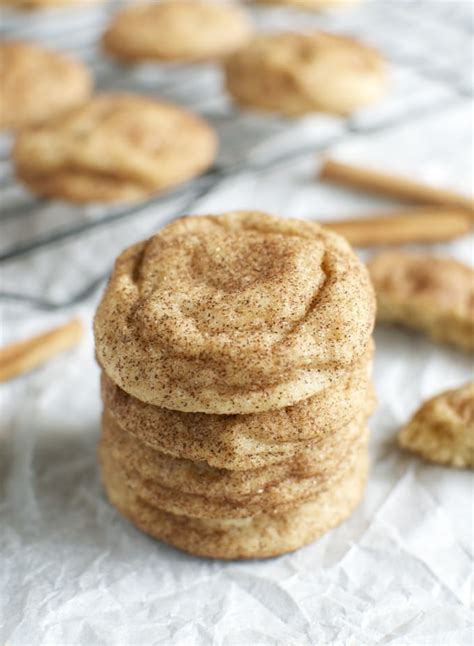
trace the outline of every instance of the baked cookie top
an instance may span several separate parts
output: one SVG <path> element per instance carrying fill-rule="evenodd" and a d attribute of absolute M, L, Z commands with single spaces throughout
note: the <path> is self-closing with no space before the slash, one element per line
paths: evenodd
<path fill-rule="evenodd" d="M 103 37 L 103 46 L 108 53 L 117 58 L 126 61 L 155 60 L 168 61 L 188 61 L 195 62 L 219 59 L 227 55 L 244 45 L 250 39 L 253 29 L 250 21 L 246 14 L 236 5 L 215 3 L 202 0 L 170 0 L 157 4 L 148 4 L 127 8 L 116 15 Z"/>
<path fill-rule="evenodd" d="M 474 469 L 474 382 L 470 382 L 459 388 L 446 391 L 425 402 L 412 419 L 400 432 L 399 441 L 401 446 L 420 455 L 427 460 L 460 468 L 469 468 Z"/>
<path fill-rule="evenodd" d="M 451 343 L 465 349 L 474 349 L 474 270 L 455 259 L 395 251 L 380 253 L 367 264 L 376 292 L 378 305 L 377 318 L 382 322 L 400 323 L 426 332 L 436 339 Z"/>
<path fill-rule="evenodd" d="M 314 223 L 281 219 L 257 212 L 233 212 L 218 216 L 185 217 L 170 224 L 153 237 L 126 250 L 119 257 L 95 318 L 96 353 L 99 361 L 110 378 L 125 391 L 142 401 L 177 410 L 223 414 L 254 412 L 281 408 L 312 395 L 333 383 L 349 371 L 366 351 L 374 322 L 375 308 L 373 292 L 366 270 L 344 239 Z"/>
<path fill-rule="evenodd" d="M 14 149 L 14 159 L 18 176 L 35 192 L 42 195 L 64 198 L 74 202 L 115 201 L 132 201 L 183 182 L 204 171 L 213 162 L 217 144 L 215 134 L 203 119 L 179 107 L 143 96 L 130 94 L 108 94 L 95 96 L 88 103 L 63 117 L 49 121 L 41 126 L 20 134 Z"/>
<path fill-rule="evenodd" d="M 57 52 L 51 51 L 32 43 L 17 41 L 5 41 L 0 44 L 0 129 L 16 129 L 34 125 L 77 106 L 87 99 L 92 89 L 92 79 L 87 69 L 83 64 Z"/>
<path fill-rule="evenodd" d="M 385 66 L 382 57 L 376 50 L 350 38 L 322 32 L 310 33 L 288 33 L 258 35 L 247 47 L 240 50 L 227 59 L 225 66 L 227 88 L 235 100 L 242 105 L 292 116 L 318 111 L 342 114 L 348 114 L 379 99 L 385 91 Z"/>

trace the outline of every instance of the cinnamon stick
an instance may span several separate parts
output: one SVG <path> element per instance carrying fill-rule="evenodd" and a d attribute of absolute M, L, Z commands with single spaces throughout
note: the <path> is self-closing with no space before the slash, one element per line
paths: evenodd
<path fill-rule="evenodd" d="M 425 207 L 393 212 L 384 216 L 350 219 L 326 223 L 321 223 L 327 228 L 345 237 L 352 245 L 360 247 L 382 245 L 391 245 L 411 243 L 432 243 L 450 240 L 464 235 L 474 228 L 474 221 L 463 210 L 447 209 L 435 209 L 431 207 Z"/>
<path fill-rule="evenodd" d="M 75 319 L 67 323 L 42 334 L 33 337 L 10 345 L 0 349 L 0 382 L 5 382 L 34 369 L 56 355 L 77 345 L 82 337 L 83 333 L 83 327 L 79 319 Z"/>
<path fill-rule="evenodd" d="M 332 160 L 326 158 L 322 165 L 319 176 L 323 180 L 335 183 L 397 199 L 423 204 L 427 204 L 451 207 L 464 210 L 474 219 L 474 200 L 467 196 L 450 191 L 429 186 L 410 179 Z"/>

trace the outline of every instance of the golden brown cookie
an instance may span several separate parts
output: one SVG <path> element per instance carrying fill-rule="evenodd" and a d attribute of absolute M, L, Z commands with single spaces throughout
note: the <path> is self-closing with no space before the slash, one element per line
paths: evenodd
<path fill-rule="evenodd" d="M 258 412 L 286 407 L 332 386 L 351 372 L 368 349 L 375 313 L 374 297 L 366 270 L 343 238 L 326 231 L 316 223 L 281 219 L 257 212 L 236 212 L 218 216 L 185 217 L 173 222 L 147 241 L 132 246 L 120 255 L 95 317 L 96 356 L 103 369 L 118 386 L 141 401 L 176 410 L 222 414 Z"/>
<path fill-rule="evenodd" d="M 244 470 L 276 464 L 293 459 L 327 436 L 347 427 L 362 410 L 369 416 L 374 406 L 373 388 L 370 380 L 371 352 L 370 356 L 364 358 L 351 374 L 340 383 L 292 406 L 274 411 L 244 415 L 212 415 L 200 413 L 185 413 L 146 404 L 131 396 L 117 386 L 103 373 L 102 378 L 102 397 L 107 414 L 118 424 L 139 441 L 159 451 L 169 455 L 206 463 L 213 467 L 237 470 Z"/>
<path fill-rule="evenodd" d="M 327 112 L 345 115 L 376 101 L 385 93 L 386 77 L 385 66 L 381 55 L 375 50 L 350 38 L 321 32 L 304 33 L 289 33 L 259 35 L 247 46 L 229 57 L 225 64 L 226 85 L 228 90 L 237 103 L 247 107 L 294 116 L 315 112 Z"/>
<path fill-rule="evenodd" d="M 349 426 L 326 438 L 296 458 L 277 465 L 237 472 L 225 469 L 217 469 L 204 463 L 171 457 L 156 451 L 139 442 L 108 416 L 106 412 L 103 418 L 100 452 L 108 455 L 122 471 L 129 485 L 140 492 L 140 497 L 163 510 L 199 517 L 241 518 L 270 509 L 279 510 L 314 497 L 321 490 L 328 487 L 341 468 L 345 468 L 367 449 L 366 414 L 360 414 Z"/>
<path fill-rule="evenodd" d="M 103 45 L 106 51 L 114 57 L 127 62 L 151 60 L 193 62 L 210 61 L 224 57 L 246 44 L 250 38 L 253 30 L 247 15 L 237 5 L 197 0 L 170 0 L 156 4 L 145 4 L 127 8 L 116 15 L 103 37 Z"/>
<path fill-rule="evenodd" d="M 41 126 L 21 133 L 13 150 L 17 175 L 34 193 L 44 196 L 61 198 L 74 202 L 113 202 L 138 200 L 186 181 L 206 170 L 213 161 L 216 151 L 216 136 L 204 120 L 182 108 L 143 96 L 130 94 L 108 94 L 94 97 L 87 104 L 60 118 L 52 120 Z"/>
<path fill-rule="evenodd" d="M 38 10 L 59 7 L 77 7 L 75 8 L 85 7 L 105 0 L 0 0 L 0 6 L 6 6 L 21 10 Z"/>
<path fill-rule="evenodd" d="M 286 5 L 312 11 L 321 11 L 327 9 L 338 8 L 357 3 L 360 0 L 257 0 L 257 2 L 265 4 Z"/>
<path fill-rule="evenodd" d="M 199 518 L 213 518 L 228 519 L 245 518 L 272 510 L 275 513 L 281 513 L 303 502 L 313 499 L 323 491 L 330 487 L 334 479 L 338 477 L 343 460 L 341 460 L 333 472 L 304 476 L 290 475 L 283 481 L 270 484 L 259 492 L 243 496 L 232 496 L 225 493 L 221 496 L 211 496 L 186 492 L 180 489 L 169 488 L 154 480 L 144 479 L 139 473 L 123 462 L 115 462 L 116 468 L 120 470 L 129 487 L 136 491 L 140 498 L 155 507 L 171 513 Z M 366 440 L 363 445 L 357 443 L 347 457 L 347 463 L 343 466 L 348 466 L 359 459 L 363 451 L 367 455 Z"/>
<path fill-rule="evenodd" d="M 462 263 L 452 259 L 394 251 L 381 253 L 367 264 L 377 294 L 377 320 L 381 322 L 400 323 L 418 330 L 424 331 L 436 340 L 446 342 L 467 350 L 474 349 L 474 271 Z"/>
<path fill-rule="evenodd" d="M 362 496 L 367 474 L 368 462 L 366 452 L 361 454 L 358 460 L 347 469 L 341 471 L 340 476 L 326 489 L 317 494 L 313 500 L 293 507 L 284 512 L 275 514 L 270 508 L 268 512 L 245 518 L 233 519 L 206 519 L 173 514 L 159 509 L 143 500 L 136 489 L 130 487 L 121 471 L 107 453 L 102 454 L 102 477 L 107 494 L 111 503 L 138 528 L 156 538 L 185 551 L 200 556 L 224 559 L 264 558 L 292 551 L 315 540 L 347 518 L 359 502 Z"/>
<path fill-rule="evenodd" d="M 5 41 L 0 44 L 0 129 L 18 129 L 37 124 L 51 117 L 67 111 L 86 101 L 92 89 L 92 80 L 86 66 L 58 52 L 51 51 L 32 43 L 17 41 Z"/>
<path fill-rule="evenodd" d="M 400 445 L 430 461 L 459 468 L 469 468 L 474 469 L 474 381 L 459 388 L 443 392 L 424 403 L 411 420 L 401 431 L 399 437 Z"/>

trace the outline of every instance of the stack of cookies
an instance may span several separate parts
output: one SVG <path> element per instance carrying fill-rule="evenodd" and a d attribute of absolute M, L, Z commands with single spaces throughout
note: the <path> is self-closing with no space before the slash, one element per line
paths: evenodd
<path fill-rule="evenodd" d="M 124 251 L 118 259 L 95 318 L 96 355 L 102 368 L 102 394 L 104 406 L 100 452 L 103 479 L 110 501 L 138 527 L 153 536 L 196 555 L 228 559 L 266 557 L 290 551 L 312 541 L 345 519 L 361 499 L 367 473 L 367 419 L 375 403 L 370 377 L 373 348 L 371 337 L 375 311 L 374 298 L 366 270 L 343 239 L 314 223 L 280 219 L 256 212 L 236 212 L 218 216 L 186 217 L 171 223 L 155 236 Z"/>

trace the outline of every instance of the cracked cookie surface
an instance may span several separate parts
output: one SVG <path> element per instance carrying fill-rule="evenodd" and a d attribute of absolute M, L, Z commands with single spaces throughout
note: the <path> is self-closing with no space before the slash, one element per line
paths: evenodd
<path fill-rule="evenodd" d="M 34 192 L 43 196 L 62 198 L 74 202 L 133 202 L 186 181 L 205 171 L 213 161 L 217 146 L 216 135 L 204 120 L 178 106 L 161 102 L 144 96 L 131 94 L 105 94 L 96 96 L 84 105 L 65 115 L 19 135 L 13 153 L 18 177 Z"/>
<path fill-rule="evenodd" d="M 436 340 L 452 344 L 466 350 L 474 350 L 474 271 L 469 267 L 454 259 L 394 251 L 380 254 L 369 262 L 368 267 L 377 297 L 377 320 L 381 322 L 399 323 L 427 333 Z"/>
<path fill-rule="evenodd" d="M 294 116 L 315 112 L 326 112 L 344 115 L 377 101 L 385 92 L 385 66 L 381 55 L 375 50 L 355 40 L 322 32 L 310 33 L 293 33 L 289 32 L 258 36 L 247 46 L 229 57 L 225 63 L 226 86 L 228 90 L 237 103 L 247 107 Z"/>
<path fill-rule="evenodd" d="M 474 469 L 474 382 L 470 382 L 462 387 L 446 391 L 432 398 L 423 404 L 411 420 L 401 431 L 399 435 L 399 442 L 402 447 L 420 455 L 427 460 L 454 467 Z"/>
<path fill-rule="evenodd" d="M 337 383 L 352 371 L 369 347 L 375 312 L 374 296 L 366 270 L 345 241 L 314 223 L 281 219 L 257 212 L 235 212 L 217 216 L 184 217 L 172 223 L 148 240 L 130 247 L 119 256 L 109 283 L 96 314 L 94 326 L 98 361 L 115 384 L 141 401 L 175 410 L 223 414 L 261 412 L 291 405 Z"/>

